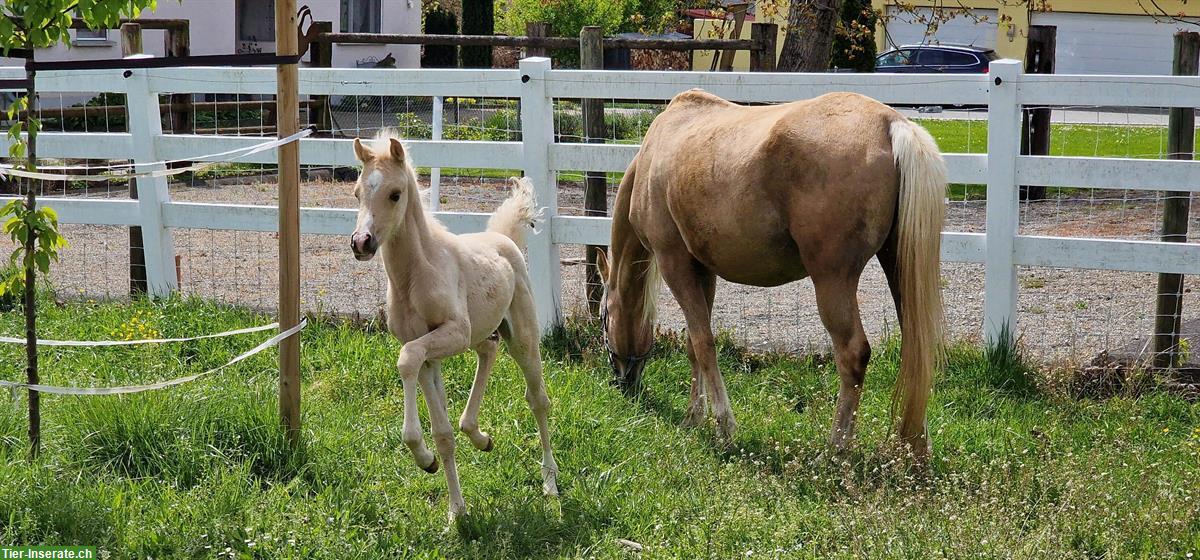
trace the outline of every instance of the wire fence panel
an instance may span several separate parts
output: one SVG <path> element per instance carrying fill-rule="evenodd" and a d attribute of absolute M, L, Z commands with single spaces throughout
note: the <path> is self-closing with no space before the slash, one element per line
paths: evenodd
<path fill-rule="evenodd" d="M 304 226 L 301 297 L 306 311 L 378 318 L 388 285 L 380 261 L 355 262 L 347 246 L 356 204 L 351 192 L 358 174 L 349 141 L 390 129 L 408 141 L 421 187 L 452 230 L 477 229 L 508 193 L 507 178 L 524 172 L 532 154 L 544 149 L 555 185 L 556 216 L 541 227 L 557 232 L 562 306 L 567 313 L 588 315 L 585 243 L 606 243 L 608 223 L 571 221 L 598 212 L 586 203 L 587 179 L 600 177 L 609 216 L 625 168 L 655 118 L 674 94 L 697 85 L 738 100 L 772 103 L 837 89 L 876 95 L 931 131 L 950 168 L 942 277 L 949 337 L 978 342 L 984 325 L 986 285 L 983 263 L 987 230 L 989 165 L 1005 150 L 989 150 L 991 76 L 725 74 L 551 70 L 532 82 L 522 80 L 523 70 L 457 71 L 318 70 L 302 71 L 302 120 L 323 126 L 318 138 L 302 140 Z M 1159 243 L 1167 189 L 1196 190 L 1196 163 L 1167 161 L 1166 103 L 1200 104 L 1191 82 L 1174 78 L 1062 76 L 1017 76 L 1015 109 L 1050 111 L 1049 142 L 1046 156 L 1017 156 L 1009 161 L 1026 196 L 1015 207 L 1012 265 L 1017 271 L 1015 323 L 1023 346 L 1038 357 L 1056 363 L 1086 364 L 1145 345 L 1154 329 L 1156 270 L 1193 272 L 1195 240 L 1171 248 Z M 173 238 L 182 293 L 260 309 L 273 309 L 277 295 L 276 170 L 273 150 L 171 178 L 162 217 Z M 274 139 L 274 73 L 269 69 L 201 69 L 149 71 L 146 82 L 159 100 L 163 135 L 153 140 L 158 159 L 186 159 Z M 61 212 L 70 246 L 51 276 L 63 296 L 119 298 L 129 296 L 130 226 L 142 222 L 126 179 L 92 182 L 66 179 L 32 183 Z M 79 166 L 81 175 L 133 157 L 137 132 L 130 133 L 124 105 L 129 81 L 100 72 L 88 91 L 76 81 L 49 72 L 39 107 L 46 134 L 38 141 L 46 162 Z M 794 351 L 828 348 L 828 338 L 818 318 L 811 283 L 804 281 L 766 290 L 719 282 L 713 322 L 755 348 Z M 873 341 L 897 331 L 894 307 L 878 264 L 869 264 L 858 290 L 864 325 Z M 544 93 L 544 118 L 553 127 L 548 144 L 521 130 L 529 87 Z M 587 137 L 580 95 L 599 96 L 603 103 L 603 135 Z M 1182 321 L 1185 338 L 1200 328 L 1192 297 L 1195 279 L 1186 280 Z M 660 293 L 662 327 L 677 330 L 686 325 L 666 288 Z M 3 195 L 21 195 L 23 186 L 5 182 Z M 1192 208 L 1188 225 L 1200 225 L 1200 210 Z M 191 99 L 185 112 L 178 103 L 180 93 Z M 18 72 L 0 68 L 0 78 Z"/>

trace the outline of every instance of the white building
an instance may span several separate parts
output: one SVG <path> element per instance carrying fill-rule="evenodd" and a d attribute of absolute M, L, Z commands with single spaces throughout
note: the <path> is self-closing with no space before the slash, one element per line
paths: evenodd
<path fill-rule="evenodd" d="M 275 21 L 273 0 L 159 0 L 157 10 L 143 13 L 140 17 L 148 19 L 185 19 L 189 21 L 190 49 L 192 55 L 229 54 L 255 52 L 274 52 Z M 414 34 L 421 32 L 421 0 L 302 0 L 299 4 L 308 4 L 316 21 L 331 21 L 335 32 L 352 32 Z M 72 44 L 37 50 L 36 58 L 43 61 L 105 59 L 122 57 L 118 30 L 72 30 Z M 391 53 L 398 68 L 419 68 L 419 45 L 367 45 L 335 44 L 333 48 L 333 65 L 339 67 L 371 66 Z M 164 30 L 143 30 L 143 45 L 146 53 L 162 57 L 165 49 Z M 0 65 L 10 66 L 22 65 L 21 60 L 0 57 Z"/>

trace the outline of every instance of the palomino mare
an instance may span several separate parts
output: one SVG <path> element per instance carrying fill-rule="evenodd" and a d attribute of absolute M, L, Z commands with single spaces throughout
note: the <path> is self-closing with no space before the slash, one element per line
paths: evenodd
<path fill-rule="evenodd" d="M 703 423 L 709 399 L 720 437 L 730 442 L 736 426 L 717 361 L 710 322 L 717 276 L 739 284 L 771 287 L 811 276 L 815 289 L 819 314 L 833 341 L 840 383 L 830 443 L 840 451 L 851 445 L 870 349 L 859 316 L 857 288 L 862 270 L 873 255 L 882 263 L 897 309 L 903 338 L 901 371 L 892 400 L 899 408 L 899 433 L 921 460 L 930 453 L 925 414 L 934 371 L 941 357 L 942 309 L 939 283 L 940 233 L 944 218 L 945 166 L 935 142 L 925 130 L 887 106 L 858 94 L 840 93 L 774 106 L 740 106 L 697 89 L 678 94 L 653 122 L 634 161 L 629 165 L 617 193 L 606 277 L 605 334 L 616 379 L 627 391 L 638 389 L 644 361 L 653 344 L 653 323 L 659 279 L 665 280 L 680 305 L 686 321 L 693 378 L 685 425 Z"/>
<path fill-rule="evenodd" d="M 454 457 L 455 444 L 441 371 L 441 360 L 472 348 L 479 357 L 474 382 L 458 426 L 478 450 L 491 451 L 493 439 L 479 428 L 477 418 L 488 378 L 497 355 L 498 337 L 503 337 L 526 379 L 526 399 L 536 418 L 541 439 L 543 488 L 545 495 L 556 495 L 557 466 L 551 451 L 548 421 L 550 402 L 544 390 L 539 349 L 540 332 L 523 251 L 525 235 L 537 215 L 533 191 L 529 178 L 515 180 L 513 193 L 489 220 L 486 233 L 452 235 L 428 213 L 421 200 L 416 175 L 400 140 L 381 132 L 374 149 L 354 140 L 355 154 L 364 167 L 354 190 L 359 202 L 357 225 L 350 244 L 357 259 L 366 262 L 381 249 L 388 280 L 387 321 L 390 332 L 404 343 L 397 364 L 404 391 L 403 441 L 411 450 L 418 466 L 432 474 L 438 470 L 438 459 L 425 446 L 416 399 L 418 382 L 424 393 L 437 452 L 445 466 L 449 495 L 450 522 L 465 513 Z"/>

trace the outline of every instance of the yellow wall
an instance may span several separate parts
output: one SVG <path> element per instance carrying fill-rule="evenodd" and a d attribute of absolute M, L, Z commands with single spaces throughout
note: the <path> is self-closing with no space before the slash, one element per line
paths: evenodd
<path fill-rule="evenodd" d="M 958 0 L 963 7 L 978 9 L 998 9 L 998 23 L 996 43 L 996 53 L 1005 58 L 1024 59 L 1030 17 L 1024 3 L 999 0 Z M 1051 11 L 1123 15 L 1143 15 L 1147 13 L 1138 0 L 1053 0 L 1050 4 Z M 1183 0 L 1158 0 L 1157 4 L 1168 14 L 1182 14 L 1189 17 L 1200 17 L 1200 2 Z M 926 7 L 935 5 L 946 6 L 945 0 L 905 0 L 918 7 Z M 877 47 L 881 53 L 887 49 L 881 22 L 876 34 Z M 875 10 L 883 10 L 897 2 L 886 0 L 871 0 Z"/>
<path fill-rule="evenodd" d="M 721 30 L 721 20 L 697 19 L 694 23 L 693 37 L 699 39 L 732 38 L 733 23 L 729 21 L 725 29 L 728 36 L 724 37 L 714 32 Z M 714 51 L 693 51 L 692 57 L 693 69 L 699 71 L 708 71 L 711 67 Z M 734 56 L 733 71 L 749 71 L 749 52 L 744 50 L 738 50 Z M 785 30 L 782 22 L 772 22 L 779 24 L 776 46 L 776 53 L 777 57 L 782 48 L 785 37 Z M 739 39 L 749 40 L 751 36 L 751 22 L 744 22 Z"/>

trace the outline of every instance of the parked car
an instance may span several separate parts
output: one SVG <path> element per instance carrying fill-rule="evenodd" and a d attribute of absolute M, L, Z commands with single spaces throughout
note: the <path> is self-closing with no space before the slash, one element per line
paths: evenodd
<path fill-rule="evenodd" d="M 876 60 L 876 72 L 893 73 L 986 73 L 992 60 L 999 58 L 993 49 L 971 46 L 941 44 L 939 45 L 906 45 L 879 55 Z"/>

